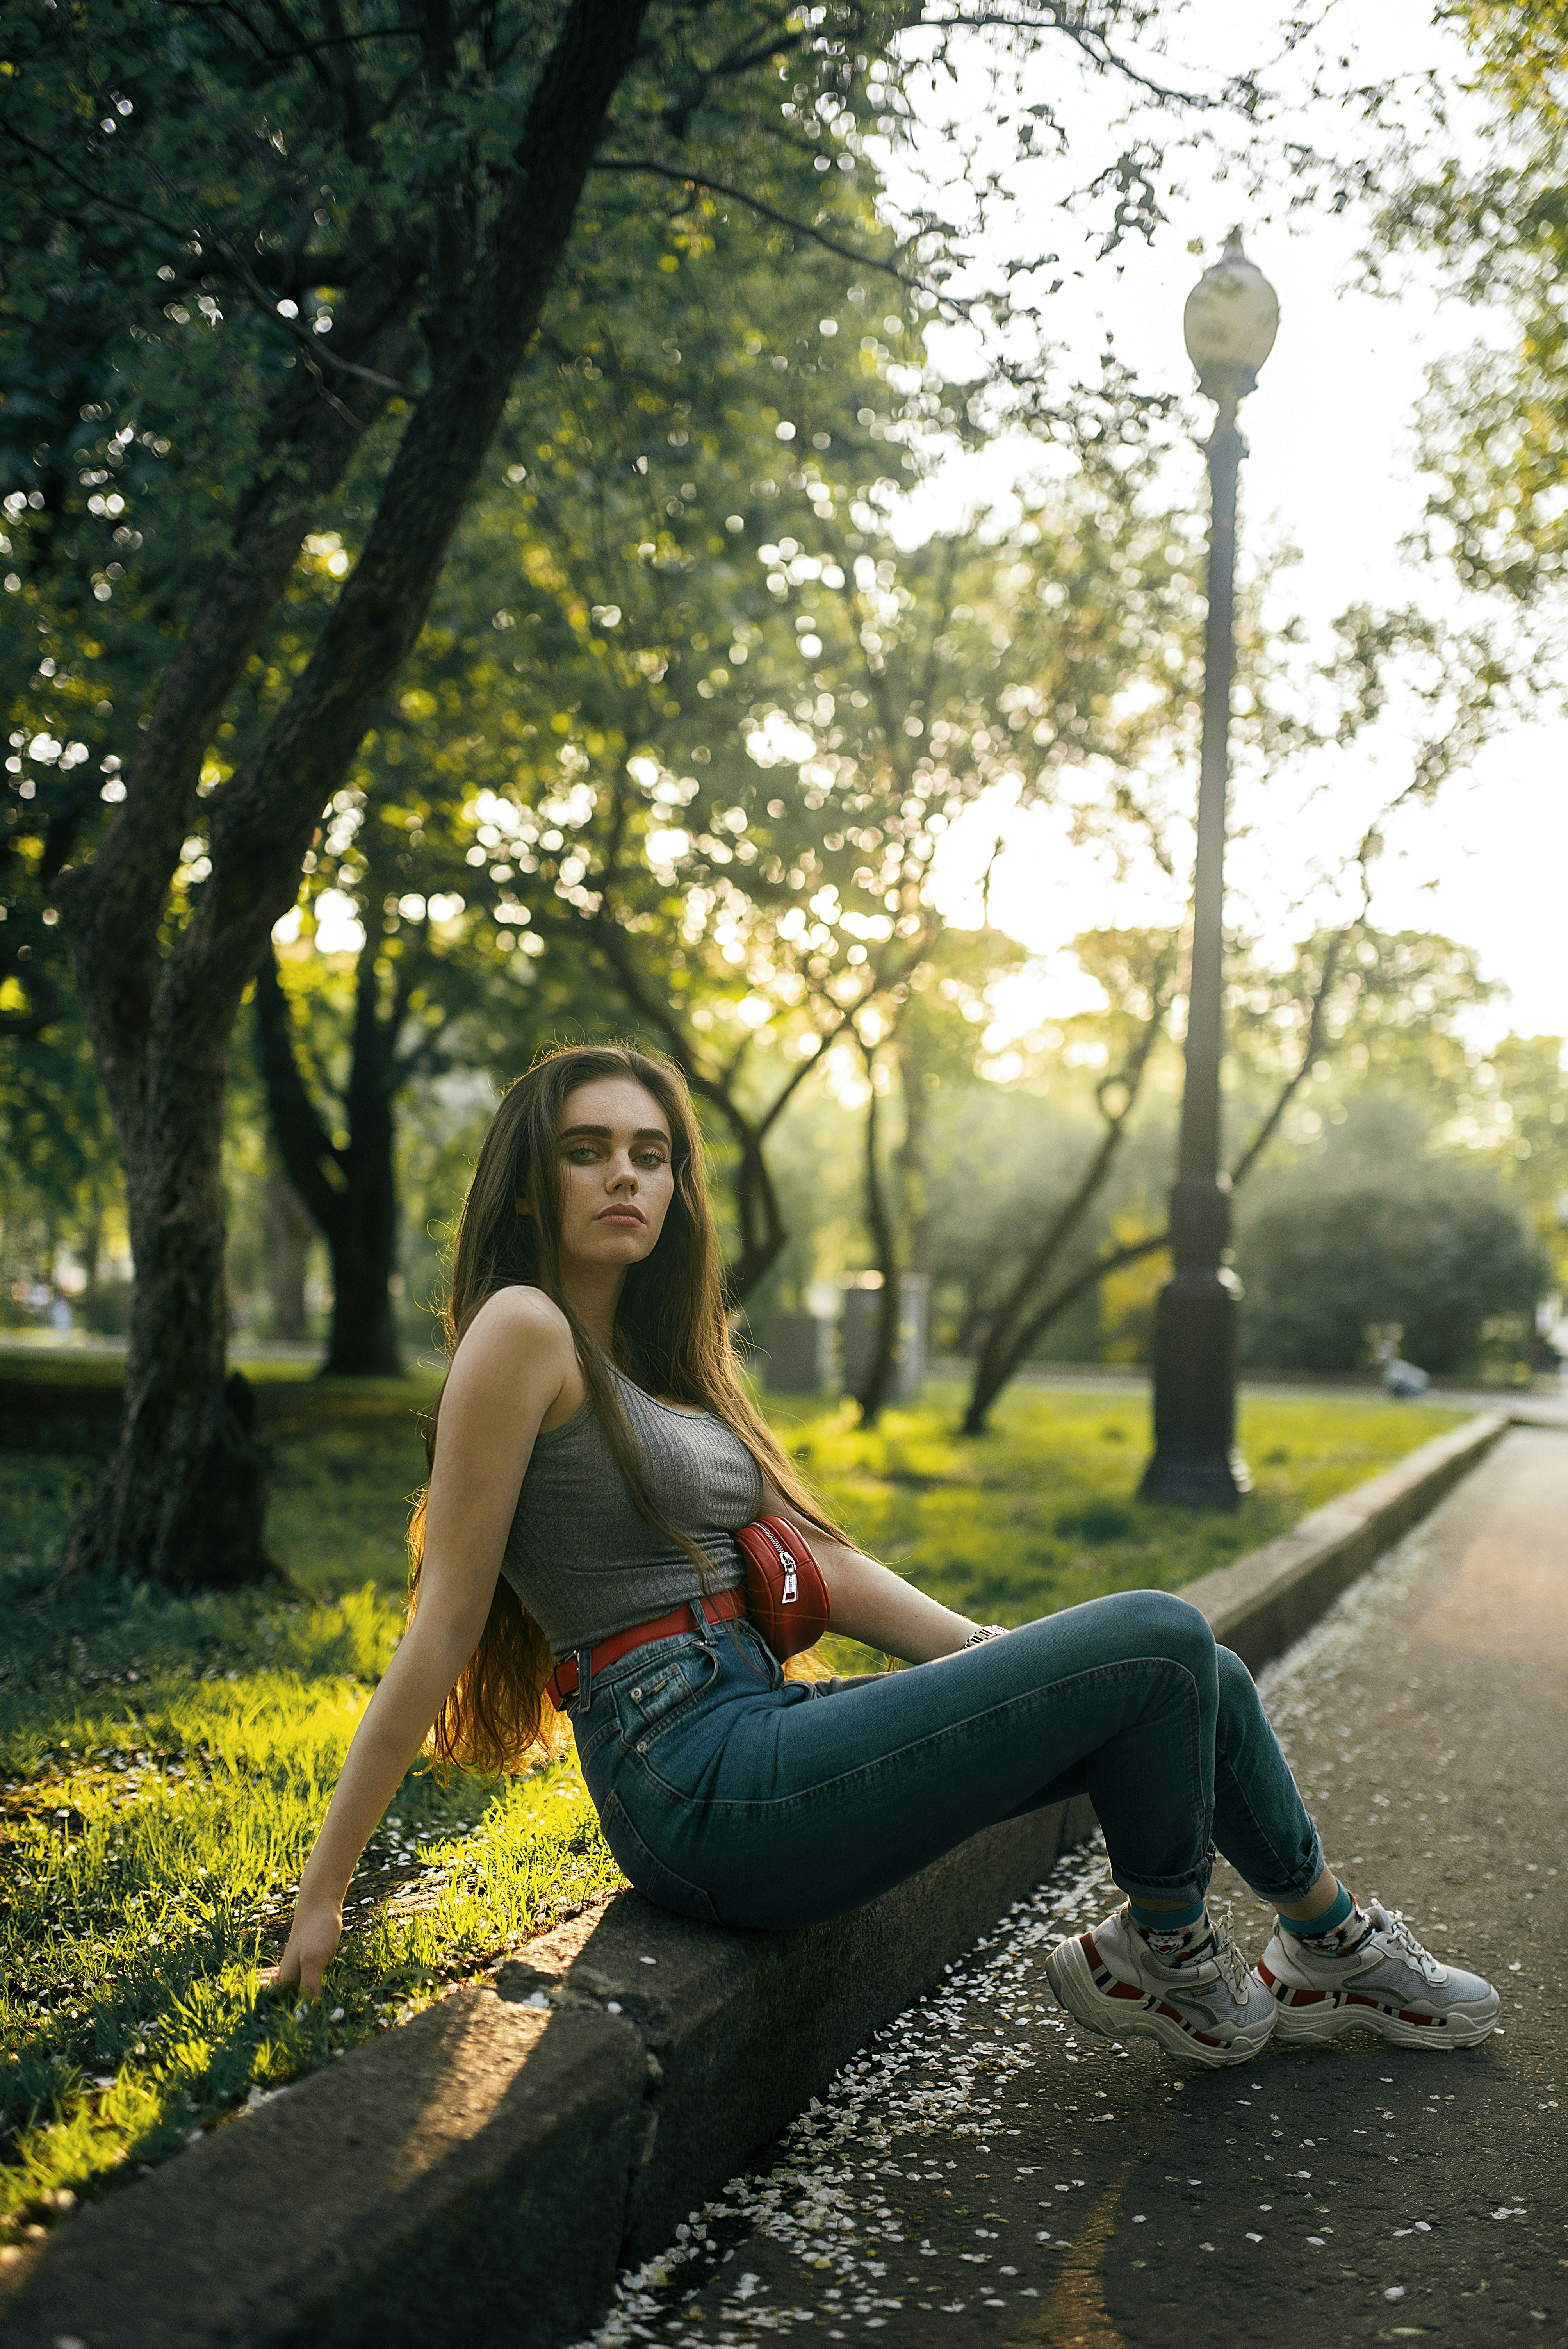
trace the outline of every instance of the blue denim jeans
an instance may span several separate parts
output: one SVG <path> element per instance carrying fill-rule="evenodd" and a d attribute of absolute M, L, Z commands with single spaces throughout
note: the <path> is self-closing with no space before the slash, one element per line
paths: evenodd
<path fill-rule="evenodd" d="M 585 1652 L 572 1716 L 582 1769 L 612 1851 L 634 1885 L 655 1903 L 707 1921 L 752 1928 L 799 1927 L 856 1908 L 988 1826 L 1086 1792 L 1094 1801 L 1118 1884 L 1132 1897 L 1189 1904 L 1206 1890 L 1216 1847 L 1262 1896 L 1299 1900 L 1322 1872 L 1322 1847 L 1243 1663 L 1216 1643 L 1203 1615 L 1179 1597 L 1150 1590 L 1109 1596 L 1045 1618 L 982 1646 L 824 1694 L 785 1678 L 763 1640 L 744 1619 L 645 1644 L 591 1679 Z"/>

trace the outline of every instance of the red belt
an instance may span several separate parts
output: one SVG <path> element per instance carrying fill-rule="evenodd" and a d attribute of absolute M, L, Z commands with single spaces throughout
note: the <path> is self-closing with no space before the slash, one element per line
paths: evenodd
<path fill-rule="evenodd" d="M 698 1601 L 686 1602 L 656 1620 L 629 1629 L 606 1638 L 591 1650 L 590 1672 L 593 1677 L 641 1645 L 703 1627 L 703 1619 L 697 1612 Z M 557 1712 L 562 1712 L 580 1686 L 578 1658 L 572 1656 L 561 1661 L 545 1685 Z M 748 1612 L 745 1591 L 735 1588 L 701 1600 L 710 1622 L 733 1619 Z"/>

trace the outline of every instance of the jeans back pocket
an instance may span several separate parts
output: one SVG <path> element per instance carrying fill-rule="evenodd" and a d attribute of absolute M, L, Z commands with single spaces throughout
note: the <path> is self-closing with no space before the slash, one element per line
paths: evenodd
<path fill-rule="evenodd" d="M 711 1651 L 706 1646 L 677 1656 L 629 1677 L 616 1687 L 616 1699 L 623 1733 L 627 1743 L 643 1752 L 654 1735 L 707 1688 L 717 1675 L 717 1664 Z"/>

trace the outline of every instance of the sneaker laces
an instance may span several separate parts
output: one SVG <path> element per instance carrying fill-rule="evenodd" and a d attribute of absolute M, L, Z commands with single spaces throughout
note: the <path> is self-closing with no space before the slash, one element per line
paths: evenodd
<path fill-rule="evenodd" d="M 1424 1979 L 1429 1983 L 1438 1982 L 1442 1971 L 1439 1961 L 1418 1941 L 1404 1920 L 1402 1912 L 1385 1912 L 1383 1930 L 1398 1953 L 1417 1964 Z"/>
<path fill-rule="evenodd" d="M 1238 2002 L 1244 2003 L 1247 1994 L 1249 1970 L 1248 1961 L 1233 1938 L 1230 1930 L 1229 1904 L 1224 1917 L 1212 1919 L 1212 1940 L 1211 1954 L 1223 1981 Z"/>

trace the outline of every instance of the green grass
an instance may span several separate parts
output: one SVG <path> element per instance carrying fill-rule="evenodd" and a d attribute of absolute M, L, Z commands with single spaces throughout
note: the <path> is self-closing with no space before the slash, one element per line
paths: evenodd
<path fill-rule="evenodd" d="M 173 2151 L 196 2130 L 231 2124 L 277 2085 L 397 2020 L 620 1880 L 573 1763 L 554 1764 L 497 1786 L 410 1773 L 356 1876 L 341 1957 L 320 2008 L 256 1993 L 255 1971 L 282 1950 L 296 1879 L 358 1715 L 399 1633 L 405 1506 L 423 1464 L 400 1390 L 310 1436 L 278 1431 L 271 1539 L 307 1597 L 264 1593 L 183 1597 L 88 1582 L 52 1593 L 50 1568 L 92 1469 L 88 1462 L 0 1452 L 1 1598 L 8 1630 L 0 1679 L 0 2242 L 46 2225 L 76 2198 Z M 854 1536 L 939 1598 L 981 1619 L 1016 1622 L 1109 1589 L 1189 1582 L 1455 1423 L 1460 1415 L 1357 1396 L 1251 1402 L 1242 1428 L 1260 1488 L 1235 1517 L 1196 1516 L 1130 1499 L 1144 1453 L 1148 1408 L 1139 1396 L 1011 1394 L 981 1443 L 954 1441 L 955 1388 L 860 1434 L 837 1405 L 771 1403 L 780 1432 Z M 837 1668 L 864 1667 L 865 1651 L 831 1640 Z"/>
<path fill-rule="evenodd" d="M 948 1605 L 978 1619 L 1015 1624 L 1109 1591 L 1149 1587 L 1173 1589 L 1268 1541 L 1311 1510 L 1462 1421 L 1465 1413 L 1398 1405 L 1380 1394 L 1243 1398 L 1239 1433 L 1257 1488 L 1233 1516 L 1139 1502 L 1134 1494 L 1149 1450 L 1149 1407 L 1144 1395 L 1013 1390 L 994 1413 L 994 1433 L 975 1444 L 953 1437 L 961 1390 L 932 1389 L 920 1409 L 891 1412 L 874 1433 L 857 1432 L 841 1411 L 779 1402 L 770 1413 L 810 1478 L 863 1546 Z"/>

